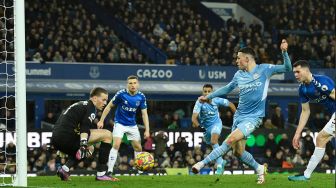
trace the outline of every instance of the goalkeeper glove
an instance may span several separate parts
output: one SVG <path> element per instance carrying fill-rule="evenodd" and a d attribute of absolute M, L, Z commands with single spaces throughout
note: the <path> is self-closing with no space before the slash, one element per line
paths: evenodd
<path fill-rule="evenodd" d="M 80 147 L 76 154 L 76 158 L 79 160 L 86 158 L 90 156 L 90 152 L 88 148 L 88 143 L 87 139 L 82 139 L 80 142 Z"/>

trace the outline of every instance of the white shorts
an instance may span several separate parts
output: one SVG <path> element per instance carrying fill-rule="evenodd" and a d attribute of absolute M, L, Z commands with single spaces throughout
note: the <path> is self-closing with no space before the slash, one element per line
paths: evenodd
<path fill-rule="evenodd" d="M 334 112 L 331 118 L 328 123 L 327 123 L 323 129 L 324 131 L 331 135 L 335 137 L 335 114 Z"/>
<path fill-rule="evenodd" d="M 141 139 L 139 130 L 137 126 L 125 126 L 121 124 L 117 123 L 115 123 L 113 131 L 113 137 L 117 137 L 122 138 L 125 133 L 126 135 L 128 140 L 133 140 L 140 141 Z"/>

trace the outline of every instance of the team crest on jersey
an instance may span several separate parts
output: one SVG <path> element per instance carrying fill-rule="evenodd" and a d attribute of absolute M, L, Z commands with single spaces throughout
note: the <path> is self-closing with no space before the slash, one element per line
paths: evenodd
<path fill-rule="evenodd" d="M 327 91 L 328 90 L 328 86 L 326 85 L 322 85 L 321 89 L 323 90 L 321 91 Z"/>
<path fill-rule="evenodd" d="M 257 79 L 261 76 L 257 73 L 255 73 L 253 76 L 254 79 Z"/>
<path fill-rule="evenodd" d="M 139 106 L 140 105 L 140 101 L 136 101 L 136 106 Z"/>

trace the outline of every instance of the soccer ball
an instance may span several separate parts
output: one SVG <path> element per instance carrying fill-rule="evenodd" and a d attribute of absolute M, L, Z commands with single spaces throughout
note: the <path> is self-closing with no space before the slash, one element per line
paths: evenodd
<path fill-rule="evenodd" d="M 147 171 L 153 168 L 154 166 L 154 158 L 150 153 L 146 152 L 141 152 L 137 154 L 135 158 L 134 165 L 136 168 L 137 169 L 141 171 Z"/>

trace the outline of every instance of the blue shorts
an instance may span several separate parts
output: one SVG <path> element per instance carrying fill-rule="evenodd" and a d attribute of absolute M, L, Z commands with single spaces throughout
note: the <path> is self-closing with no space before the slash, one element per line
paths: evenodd
<path fill-rule="evenodd" d="M 232 132 L 236 129 L 238 128 L 244 134 L 245 138 L 245 139 L 256 129 L 260 126 L 262 122 L 262 118 L 244 118 L 240 118 L 237 116 L 238 117 L 234 117 L 234 120 L 232 128 Z"/>
<path fill-rule="evenodd" d="M 222 123 L 217 123 L 213 125 L 205 129 L 207 130 L 204 133 L 204 139 L 206 143 L 210 145 L 211 143 L 211 136 L 212 134 L 216 134 L 220 135 L 221 133 L 222 127 Z"/>

